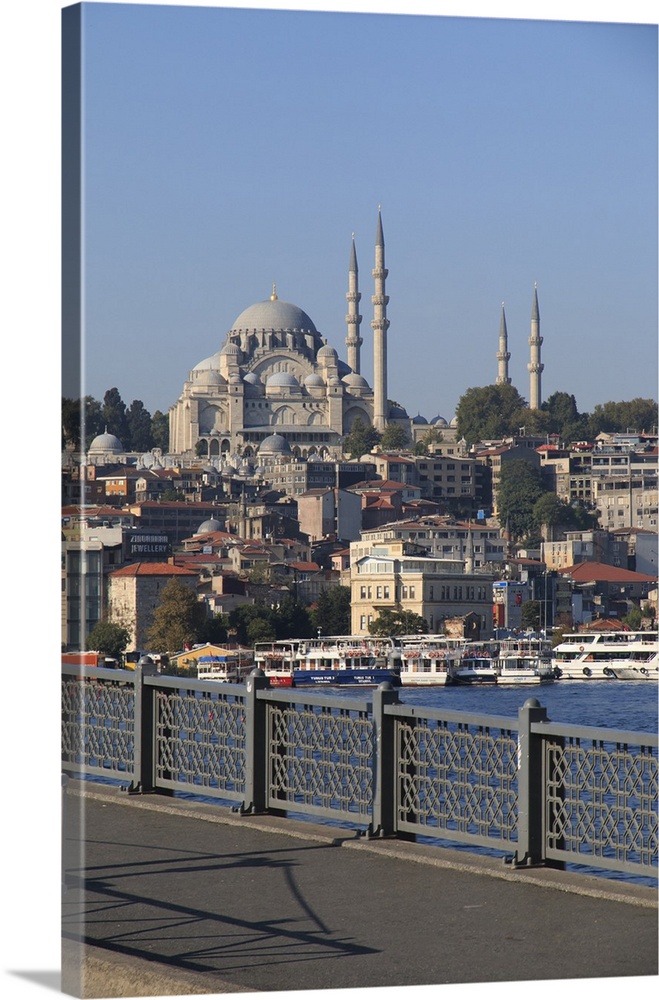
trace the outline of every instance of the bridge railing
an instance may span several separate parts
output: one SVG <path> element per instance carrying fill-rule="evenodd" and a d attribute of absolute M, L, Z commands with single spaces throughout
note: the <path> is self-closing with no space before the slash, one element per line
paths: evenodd
<path fill-rule="evenodd" d="M 398 691 L 387 685 L 345 697 L 315 690 L 272 688 L 259 670 L 252 673 L 245 684 L 235 685 L 147 674 L 142 669 L 123 671 L 62 667 L 62 771 L 69 775 L 120 779 L 130 793 L 193 794 L 222 801 L 245 813 L 273 812 L 353 826 L 369 836 L 419 837 L 503 851 L 515 865 L 565 866 L 568 861 L 632 874 L 657 875 L 657 735 L 572 726 L 548 721 L 545 709 L 531 697 L 514 718 L 450 711 L 400 703 Z"/>

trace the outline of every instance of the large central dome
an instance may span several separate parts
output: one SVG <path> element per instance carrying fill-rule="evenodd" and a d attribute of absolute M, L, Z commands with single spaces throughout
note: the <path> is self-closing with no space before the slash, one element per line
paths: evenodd
<path fill-rule="evenodd" d="M 245 331 L 250 333 L 264 331 L 298 331 L 304 333 L 317 334 L 316 328 L 310 317 L 296 305 L 273 298 L 265 301 L 254 304 L 243 311 L 232 324 L 229 335 L 236 334 Z"/>

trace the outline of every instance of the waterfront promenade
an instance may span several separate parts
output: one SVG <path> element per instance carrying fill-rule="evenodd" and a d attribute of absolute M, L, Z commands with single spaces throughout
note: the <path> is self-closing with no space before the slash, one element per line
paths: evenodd
<path fill-rule="evenodd" d="M 359 840 L 349 831 L 263 815 L 242 817 L 223 807 L 151 795 L 133 797 L 113 787 L 70 781 L 66 797 L 64 842 L 67 891 L 63 895 L 63 991 L 77 996 L 100 997 L 331 989 L 644 976 L 657 976 L 657 899 L 655 890 L 622 882 L 542 869 L 512 869 L 500 860 L 388 839 Z"/>

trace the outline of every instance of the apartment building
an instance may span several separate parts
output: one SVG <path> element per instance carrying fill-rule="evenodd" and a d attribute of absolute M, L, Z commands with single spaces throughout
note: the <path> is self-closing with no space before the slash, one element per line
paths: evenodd
<path fill-rule="evenodd" d="M 409 611 L 422 616 L 426 621 L 430 632 L 441 631 L 444 620 L 474 613 L 480 617 L 480 636 L 492 635 L 492 575 L 464 573 L 464 563 L 459 560 L 438 559 L 427 555 L 419 546 L 401 540 L 372 546 L 366 554 L 357 555 L 361 542 L 351 544 L 351 626 L 353 635 L 368 634 L 373 621 L 385 610 Z"/>

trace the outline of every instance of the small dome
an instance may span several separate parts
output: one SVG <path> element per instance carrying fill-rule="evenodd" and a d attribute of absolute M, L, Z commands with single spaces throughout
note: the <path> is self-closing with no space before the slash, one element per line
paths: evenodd
<path fill-rule="evenodd" d="M 219 353 L 224 356 L 232 356 L 236 357 L 240 355 L 241 352 L 239 347 L 233 342 L 227 342 L 223 347 Z"/>
<path fill-rule="evenodd" d="M 444 426 L 448 426 L 447 421 L 440 415 L 438 415 L 432 419 L 431 422 L 432 425 Z"/>
<path fill-rule="evenodd" d="M 346 386 L 357 388 L 364 388 L 368 389 L 369 385 L 364 377 L 354 372 L 349 372 L 342 380 Z"/>
<path fill-rule="evenodd" d="M 457 426 L 457 418 L 455 415 L 451 420 L 449 424 L 450 428 L 456 428 Z"/>
<path fill-rule="evenodd" d="M 121 442 L 115 435 L 108 433 L 106 428 L 106 432 L 96 436 L 92 441 L 89 450 L 91 452 L 105 452 L 114 454 L 123 452 L 123 446 Z"/>
<path fill-rule="evenodd" d="M 248 372 L 244 377 L 244 381 L 249 384 L 255 385 L 262 384 L 259 375 L 254 372 Z"/>
<path fill-rule="evenodd" d="M 319 387 L 324 388 L 325 384 L 323 378 L 317 373 L 311 373 L 305 377 L 303 384 L 308 387 Z"/>
<path fill-rule="evenodd" d="M 213 517 L 204 521 L 197 530 L 196 534 L 199 535 L 223 530 L 223 524 Z"/>
<path fill-rule="evenodd" d="M 389 409 L 389 415 L 388 413 L 390 419 L 410 419 L 406 411 L 402 406 L 396 405 L 392 405 Z"/>
<path fill-rule="evenodd" d="M 412 423 L 416 425 L 428 425 L 428 420 L 420 414 L 418 414 L 412 419 Z"/>
<path fill-rule="evenodd" d="M 282 435 L 275 433 L 265 438 L 258 449 L 259 454 L 291 454 L 291 449 L 289 443 Z"/>
<path fill-rule="evenodd" d="M 267 388 L 274 387 L 282 387 L 299 388 L 299 383 L 296 377 L 290 373 L 286 372 L 278 372 L 268 377 L 266 384 Z"/>

